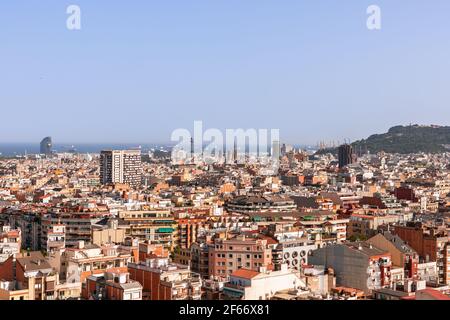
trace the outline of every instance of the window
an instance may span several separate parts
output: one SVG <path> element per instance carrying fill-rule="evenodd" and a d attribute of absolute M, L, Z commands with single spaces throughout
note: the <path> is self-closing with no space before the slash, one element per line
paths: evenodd
<path fill-rule="evenodd" d="M 139 299 L 140 297 L 140 292 L 133 292 L 132 295 L 132 299 Z"/>

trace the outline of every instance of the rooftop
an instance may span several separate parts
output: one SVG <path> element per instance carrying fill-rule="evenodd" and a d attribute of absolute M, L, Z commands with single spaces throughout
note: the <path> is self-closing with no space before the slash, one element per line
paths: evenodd
<path fill-rule="evenodd" d="M 237 277 L 250 280 L 250 279 L 254 278 L 260 274 L 261 273 L 252 270 L 246 269 L 241 268 L 241 269 L 235 271 L 230 275 L 233 277 Z"/>

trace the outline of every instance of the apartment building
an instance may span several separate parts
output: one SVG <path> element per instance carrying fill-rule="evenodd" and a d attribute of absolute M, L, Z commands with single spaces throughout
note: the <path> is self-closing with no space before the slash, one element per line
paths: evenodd
<path fill-rule="evenodd" d="M 209 245 L 209 275 L 216 277 L 227 278 L 235 271 L 241 268 L 245 268 L 250 270 L 257 271 L 262 267 L 268 268 L 268 269 L 272 268 L 272 253 L 271 248 L 268 247 L 267 240 L 262 240 L 257 238 L 247 237 L 244 235 L 239 235 L 229 239 L 215 239 L 213 243 Z"/>
<path fill-rule="evenodd" d="M 169 210 L 154 210 L 150 211 L 120 211 L 118 216 L 126 222 L 126 235 L 134 238 L 138 238 L 142 241 L 151 241 L 152 243 L 161 244 L 166 248 L 172 250 L 177 242 L 177 224 L 173 216 Z"/>
<path fill-rule="evenodd" d="M 201 300 L 201 294 L 202 281 L 200 276 L 190 270 L 189 266 L 180 265 L 169 263 L 169 258 L 153 258 L 137 263 L 132 263 L 128 264 L 128 269 L 130 273 L 130 278 L 137 281 L 143 285 L 143 300 Z"/>
<path fill-rule="evenodd" d="M 303 272 L 308 290 L 310 290 L 312 294 L 323 296 L 327 296 L 336 285 L 336 278 L 334 272 L 331 268 L 327 269 L 323 266 L 314 266 L 308 265 L 303 267 Z"/>
<path fill-rule="evenodd" d="M 118 219 L 112 218 L 105 218 L 93 225 L 91 230 L 92 234 L 91 239 L 92 237 L 92 243 L 98 245 L 102 245 L 106 243 L 117 243 L 115 244 L 123 243 L 126 237 L 126 224 L 121 222 L 123 221 Z"/>
<path fill-rule="evenodd" d="M 167 250 L 163 244 L 156 244 L 151 242 L 147 240 L 143 242 L 139 242 L 138 247 L 138 251 L 139 259 L 135 262 L 141 261 L 145 261 L 150 258 L 169 258 L 169 254 L 170 254 L 169 250 Z"/>
<path fill-rule="evenodd" d="M 8 212 L 7 216 L 10 225 L 12 229 L 21 229 L 21 245 L 23 249 L 28 249 L 32 251 L 36 251 L 41 249 L 41 244 L 40 240 L 41 236 L 41 218 L 39 214 L 30 213 L 19 211 Z"/>
<path fill-rule="evenodd" d="M 388 252 L 391 254 L 393 267 L 401 267 L 404 271 L 404 278 L 412 278 L 417 276 L 417 271 L 419 260 L 419 254 L 398 236 L 393 234 L 389 232 L 383 232 L 367 240 L 367 243 L 371 244 L 375 247 Z"/>
<path fill-rule="evenodd" d="M 209 275 L 209 245 L 203 241 L 198 243 L 193 243 L 190 249 L 191 253 L 190 258 L 191 256 L 190 264 L 192 271 L 200 274 L 202 278 L 206 279 Z"/>
<path fill-rule="evenodd" d="M 65 228 L 65 243 L 67 247 L 75 247 L 79 241 L 83 241 L 86 243 L 92 243 L 92 226 L 103 219 L 104 215 L 109 215 L 109 213 L 95 212 L 62 212 L 60 213 L 55 213 L 45 214 L 41 219 L 41 231 L 40 240 L 41 246 L 45 248 L 49 239 L 49 233 L 53 233 L 53 226 L 63 225 Z"/>
<path fill-rule="evenodd" d="M 3 226 L 0 230 L 0 263 L 4 262 L 10 257 L 20 253 L 21 247 L 21 229 L 12 230 L 10 226 Z"/>
<path fill-rule="evenodd" d="M 141 152 L 140 150 L 114 150 L 110 151 L 102 151 L 100 157 L 100 180 L 101 184 L 126 184 L 132 187 L 137 187 L 141 185 L 142 179 Z"/>
<path fill-rule="evenodd" d="M 439 284 L 450 284 L 450 247 L 448 233 L 445 227 L 430 226 L 420 222 L 412 222 L 401 225 L 396 225 L 393 232 L 402 239 L 417 252 L 422 260 L 426 262 L 436 261 L 438 274 L 438 278 L 437 280 Z"/>
<path fill-rule="evenodd" d="M 361 290 L 368 294 L 374 289 L 378 289 L 384 287 L 389 287 L 391 284 L 391 277 L 390 273 L 392 266 L 392 259 L 390 253 L 379 249 L 368 243 L 362 242 L 353 242 L 355 243 L 334 244 L 315 250 L 309 258 L 309 263 L 315 265 L 323 265 L 327 268 L 332 268 L 335 273 L 337 286 L 349 287 Z"/>
<path fill-rule="evenodd" d="M 56 225 L 51 225 L 50 229 L 47 229 L 47 241 L 45 245 L 45 248 L 47 252 L 51 254 L 51 253 L 59 251 L 63 249 L 65 249 L 66 244 L 65 239 L 66 241 L 66 229 L 65 225 L 61 224 L 54 224 Z"/>
<path fill-rule="evenodd" d="M 74 282 L 85 283 L 86 278 L 91 275 L 104 273 L 111 269 L 119 270 L 125 272 L 127 271 L 127 264 L 132 261 L 132 256 L 128 253 L 120 252 L 118 245 L 109 245 L 99 246 L 92 244 L 86 244 L 80 240 L 76 248 L 67 248 L 65 251 L 62 263 L 61 272 L 65 274 L 65 278 L 69 283 Z"/>
<path fill-rule="evenodd" d="M 192 243 L 196 242 L 199 231 L 204 227 L 206 222 L 206 218 L 181 218 L 174 220 L 177 224 L 177 237 L 178 241 L 177 241 L 176 245 L 181 248 L 190 248 Z"/>
<path fill-rule="evenodd" d="M 272 255 L 273 263 L 275 270 L 280 270 L 282 265 L 284 264 L 293 269 L 297 270 L 301 270 L 302 266 L 308 264 L 308 258 L 312 253 L 312 251 L 317 249 L 317 245 L 313 242 L 305 238 L 299 238 L 295 239 L 283 239 L 278 242 L 272 250 Z"/>
<path fill-rule="evenodd" d="M 291 198 L 282 196 L 239 196 L 230 201 L 226 202 L 226 208 L 228 212 L 244 213 L 261 212 L 287 212 L 295 210 L 297 207 L 293 200 Z"/>
<path fill-rule="evenodd" d="M 3 279 L 0 283 L 0 300 L 62 300 L 72 298 L 79 298 L 81 291 L 81 284 L 75 281 L 70 283 L 60 281 L 58 272 L 50 265 L 41 252 L 29 252 L 22 254 L 18 254 L 13 265 L 12 256 L 4 264 L 0 266 L 0 273 Z"/>
<path fill-rule="evenodd" d="M 297 272 L 288 269 L 287 265 L 283 265 L 279 271 L 267 271 L 265 268 L 261 268 L 260 272 L 243 268 L 235 271 L 230 276 L 230 281 L 224 284 L 223 292 L 224 298 L 228 299 L 249 300 L 268 300 L 274 296 L 277 292 L 288 289 L 295 290 L 302 288 L 306 288 L 306 285 Z"/>
<path fill-rule="evenodd" d="M 137 300 L 142 300 L 142 286 L 139 282 L 131 280 L 128 272 L 122 272 L 120 269 L 118 270 L 111 269 L 103 274 L 95 274 L 87 277 L 85 286 L 83 289 L 82 295 L 84 299 L 93 300 L 120 300 L 124 301 Z"/>
<path fill-rule="evenodd" d="M 375 235 L 376 235 L 378 227 L 389 224 L 396 223 L 400 221 L 400 217 L 396 215 L 372 214 L 374 215 L 354 213 L 350 217 L 348 225 L 348 237 L 363 237 L 367 239 Z"/>
<path fill-rule="evenodd" d="M 340 243 L 347 240 L 347 226 L 350 220 L 346 219 L 331 219 L 327 220 L 307 219 L 299 221 L 295 224 L 305 231 L 312 240 L 315 240 L 317 245 L 325 244 Z"/>

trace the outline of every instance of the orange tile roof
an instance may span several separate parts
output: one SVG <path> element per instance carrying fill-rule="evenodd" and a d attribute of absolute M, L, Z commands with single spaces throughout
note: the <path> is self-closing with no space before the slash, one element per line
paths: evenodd
<path fill-rule="evenodd" d="M 262 240 L 267 240 L 267 244 L 269 245 L 274 244 L 278 244 L 278 241 L 274 239 L 271 237 L 263 235 L 260 235 L 259 239 L 260 238 Z"/>
<path fill-rule="evenodd" d="M 252 270 L 246 269 L 241 268 L 241 269 L 234 271 L 231 275 L 231 276 L 246 279 L 251 279 L 259 275 L 261 273 Z"/>
<path fill-rule="evenodd" d="M 450 297 L 444 294 L 439 291 L 432 289 L 428 288 L 426 289 L 418 291 L 420 292 L 424 292 L 428 294 L 437 300 L 450 300 Z"/>

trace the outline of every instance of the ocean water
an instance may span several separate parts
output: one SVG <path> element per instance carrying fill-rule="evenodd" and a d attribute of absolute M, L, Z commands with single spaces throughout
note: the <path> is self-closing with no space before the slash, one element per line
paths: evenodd
<path fill-rule="evenodd" d="M 135 149 L 140 147 L 143 153 L 154 149 L 167 148 L 167 145 L 161 144 L 87 144 L 61 144 L 55 143 L 52 148 L 56 152 L 61 153 L 74 151 L 78 153 L 99 153 L 103 150 L 113 149 L 114 150 L 131 149 Z M 27 154 L 38 154 L 40 151 L 40 147 L 39 143 L 0 143 L 0 156 L 7 157 L 21 156 Z"/>
<path fill-rule="evenodd" d="M 134 144 L 130 143 L 126 144 L 88 143 L 90 144 L 84 143 L 74 144 L 66 143 L 68 144 L 55 143 L 51 149 L 58 153 L 70 152 L 83 153 L 99 153 L 103 150 L 119 150 L 140 148 L 143 154 L 153 149 L 160 150 L 158 149 L 171 150 L 174 144 L 140 144 L 138 143 Z M 11 157 L 35 154 L 39 154 L 40 150 L 40 146 L 39 143 L 0 143 L 0 157 Z M 297 149 L 301 148 L 301 149 L 309 151 L 314 150 L 314 147 L 302 145 L 293 145 Z"/>

